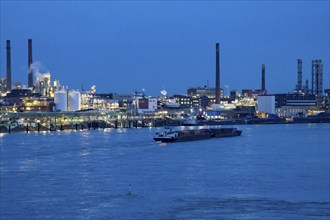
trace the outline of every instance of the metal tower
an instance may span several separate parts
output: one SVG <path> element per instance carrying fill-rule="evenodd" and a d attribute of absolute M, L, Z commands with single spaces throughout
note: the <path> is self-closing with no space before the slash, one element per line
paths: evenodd
<path fill-rule="evenodd" d="M 316 69 L 316 91 L 315 89 L 316 95 L 321 96 L 323 93 L 323 67 L 322 60 L 318 60 L 317 62 Z"/>
<path fill-rule="evenodd" d="M 322 60 L 313 60 L 312 63 L 312 90 L 311 88 L 312 94 L 317 94 L 315 95 L 321 96 L 323 93 L 323 67 Z"/>

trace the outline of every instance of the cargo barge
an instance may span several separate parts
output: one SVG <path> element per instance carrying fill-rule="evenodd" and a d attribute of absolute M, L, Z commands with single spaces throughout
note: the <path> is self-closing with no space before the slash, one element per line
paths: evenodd
<path fill-rule="evenodd" d="M 241 135 L 242 131 L 237 129 L 238 128 L 204 128 L 202 129 L 187 130 L 179 131 L 173 131 L 172 129 L 168 129 L 161 133 L 156 133 L 155 137 L 153 139 L 158 142 L 158 141 L 163 142 L 175 142 L 190 141 L 207 139 L 214 138 L 228 137 L 239 136 Z"/>

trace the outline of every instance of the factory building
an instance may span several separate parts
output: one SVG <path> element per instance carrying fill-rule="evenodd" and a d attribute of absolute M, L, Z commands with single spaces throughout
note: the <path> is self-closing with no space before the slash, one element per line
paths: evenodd
<path fill-rule="evenodd" d="M 134 95 L 130 94 L 105 93 L 96 93 L 89 91 L 84 91 L 81 95 L 81 109 L 84 110 L 90 109 L 107 110 L 113 110 L 122 112 L 126 112 L 131 115 L 135 113 L 133 105 Z"/>
<path fill-rule="evenodd" d="M 81 109 L 83 110 L 92 109 L 118 111 L 124 112 L 127 111 L 132 104 L 133 96 L 128 94 L 106 93 L 93 93 L 89 91 L 83 91 L 81 95 Z"/>
<path fill-rule="evenodd" d="M 4 101 L 10 105 L 20 105 L 21 101 L 26 98 L 35 96 L 30 89 L 14 89 L 4 97 Z"/>
<path fill-rule="evenodd" d="M 242 95 L 243 97 L 247 97 L 252 98 L 253 96 L 253 90 L 251 89 L 243 89 L 242 91 Z"/>
<path fill-rule="evenodd" d="M 117 100 L 118 104 L 118 106 L 121 110 L 125 111 L 127 109 L 131 106 L 132 106 L 133 100 L 133 95 L 129 94 L 125 94 L 111 93 L 111 96 L 110 96 L 112 100 Z"/>
<path fill-rule="evenodd" d="M 6 105 L 6 103 L 0 105 L 0 111 L 5 112 L 47 112 L 52 111 L 53 107 L 54 109 L 54 104 L 53 99 L 45 97 L 28 97 L 24 99 L 23 98 L 19 105 Z"/>
<path fill-rule="evenodd" d="M 166 97 L 168 98 L 159 99 L 159 107 L 164 110 L 175 109 L 181 109 L 183 106 L 177 101 L 181 99 L 182 98 Z M 183 101 L 184 97 L 182 100 L 182 103 L 184 103 Z"/>
<path fill-rule="evenodd" d="M 188 88 L 187 93 L 188 96 L 193 97 L 201 97 L 205 96 L 210 97 L 215 97 L 216 93 L 216 89 L 215 88 L 201 87 L 190 87 L 192 88 Z M 224 90 L 220 88 L 220 96 L 221 98 L 224 97 Z"/>
<path fill-rule="evenodd" d="M 241 93 L 237 90 L 232 90 L 230 93 L 230 98 L 234 100 L 235 100 L 241 97 Z"/>
<path fill-rule="evenodd" d="M 176 94 L 174 95 L 173 96 L 173 97 L 180 106 L 180 108 L 191 108 L 192 106 L 192 99 L 194 98 L 184 95 L 180 95 Z"/>
<path fill-rule="evenodd" d="M 325 99 L 324 103 L 325 109 L 326 112 L 330 113 L 330 89 L 325 89 Z"/>
<path fill-rule="evenodd" d="M 291 94 L 276 94 L 275 96 L 276 110 L 277 115 L 284 117 L 295 117 L 302 114 L 307 115 L 311 114 L 319 109 L 317 102 L 317 98 L 315 95 L 311 94 L 307 95 Z"/>
<path fill-rule="evenodd" d="M 283 106 L 317 106 L 316 96 L 311 94 L 310 95 L 306 95 L 288 94 L 277 94 L 275 95 L 276 99 L 276 108 L 279 108 Z"/>
<path fill-rule="evenodd" d="M 92 99 L 92 106 L 89 107 L 89 108 L 101 110 L 106 110 L 111 111 L 118 110 L 120 109 L 120 105 L 118 101 L 119 100 L 104 98 L 105 97 L 95 96 Z M 87 108 L 81 108 L 84 109 L 89 109 Z"/>
<path fill-rule="evenodd" d="M 51 85 L 50 73 L 49 72 L 37 77 L 36 79 L 36 83 L 34 87 L 34 91 L 37 93 L 41 94 L 43 96 L 49 97 L 53 97 L 54 93 L 54 89 L 55 90 Z"/>
<path fill-rule="evenodd" d="M 11 112 L 36 111 L 50 111 L 53 109 L 54 103 L 52 98 L 44 97 L 39 94 L 35 93 L 34 93 L 29 89 L 12 89 L 12 91 L 6 95 L 3 99 L 3 102 L 0 108 L 2 110 L 0 111 Z"/>
<path fill-rule="evenodd" d="M 1 77 L 0 80 L 0 97 L 2 97 L 6 96 L 7 92 L 7 81 L 5 77 Z"/>
<path fill-rule="evenodd" d="M 259 115 L 260 113 L 262 117 L 265 117 L 265 115 L 270 114 L 275 114 L 275 95 L 259 95 L 257 98 L 257 108 Z"/>
<path fill-rule="evenodd" d="M 158 105 L 158 99 L 156 98 L 139 98 L 134 101 L 136 101 L 136 105 L 138 113 L 153 112 L 157 109 Z"/>

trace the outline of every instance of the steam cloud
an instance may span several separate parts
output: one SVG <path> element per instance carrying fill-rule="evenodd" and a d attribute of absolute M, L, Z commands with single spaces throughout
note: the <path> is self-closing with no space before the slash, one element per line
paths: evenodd
<path fill-rule="evenodd" d="M 30 66 L 30 71 L 32 71 L 34 76 L 34 80 L 38 79 L 36 78 L 42 79 L 47 75 L 49 75 L 50 74 L 46 67 L 39 61 L 37 61 L 33 62 Z"/>

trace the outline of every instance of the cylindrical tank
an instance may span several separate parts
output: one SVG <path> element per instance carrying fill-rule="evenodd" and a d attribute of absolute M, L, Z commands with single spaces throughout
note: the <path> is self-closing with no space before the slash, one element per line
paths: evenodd
<path fill-rule="evenodd" d="M 57 91 L 56 93 L 55 91 L 54 98 L 54 102 L 56 106 L 56 110 L 59 111 L 67 111 L 67 93 L 64 91 Z"/>
<path fill-rule="evenodd" d="M 76 91 L 70 91 L 69 94 L 68 99 L 69 97 L 69 111 L 76 111 L 81 110 L 81 96 L 80 92 Z"/>

